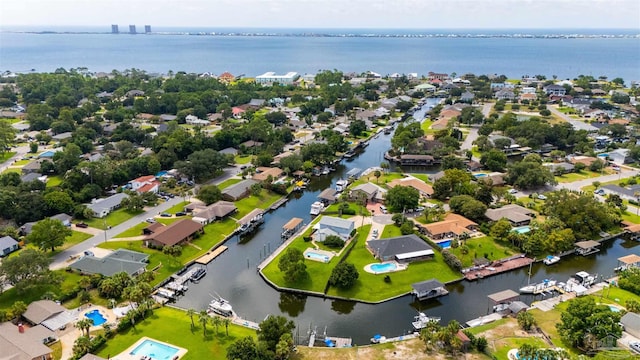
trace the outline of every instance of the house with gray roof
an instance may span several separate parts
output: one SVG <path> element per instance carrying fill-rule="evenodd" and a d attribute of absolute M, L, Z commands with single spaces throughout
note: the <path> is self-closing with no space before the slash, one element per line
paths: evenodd
<path fill-rule="evenodd" d="M 518 205 L 514 204 L 510 204 L 504 206 L 500 208 L 492 209 L 487 209 L 485 213 L 485 217 L 492 221 L 498 221 L 504 218 L 510 222 L 512 226 L 521 226 L 528 225 L 532 219 L 534 212 L 528 209 Z"/>
<path fill-rule="evenodd" d="M 0 257 L 3 257 L 19 249 L 19 243 L 14 239 L 10 236 L 3 236 L 5 237 L 0 237 Z"/>
<path fill-rule="evenodd" d="M 64 213 L 60 213 L 50 217 L 52 219 L 58 220 L 62 222 L 64 226 L 71 226 L 71 224 L 72 216 L 69 215 Z"/>
<path fill-rule="evenodd" d="M 65 132 L 52 136 L 52 138 L 53 140 L 60 141 L 71 138 L 72 136 L 72 132 Z"/>
<path fill-rule="evenodd" d="M 236 201 L 246 197 L 250 194 L 251 190 L 251 186 L 258 183 L 257 181 L 251 179 L 247 179 L 232 185 L 226 188 L 221 191 L 223 199 L 227 201 Z"/>
<path fill-rule="evenodd" d="M 27 182 L 36 181 L 36 180 L 41 181 L 46 180 L 46 175 L 43 179 L 43 175 L 40 173 L 35 172 L 33 173 L 29 173 L 25 175 L 21 176 L 20 180 L 23 182 Z"/>
<path fill-rule="evenodd" d="M 37 325 L 54 316 L 66 311 L 67 309 L 53 301 L 49 300 L 38 300 L 40 301 L 35 301 L 28 305 L 26 312 L 22 316 L 31 323 Z"/>
<path fill-rule="evenodd" d="M 475 96 L 472 92 L 466 91 L 465 92 L 461 94 L 460 99 L 462 101 L 466 101 L 468 102 L 473 101 L 473 100 Z"/>
<path fill-rule="evenodd" d="M 93 212 L 94 216 L 98 218 L 102 218 L 106 216 L 111 212 L 119 208 L 123 199 L 130 197 L 124 193 L 118 193 L 103 199 L 99 199 L 86 206 Z"/>
<path fill-rule="evenodd" d="M 315 231 L 314 236 L 314 240 L 322 242 L 329 236 L 337 236 L 346 241 L 351 237 L 351 234 L 355 228 L 355 224 L 353 221 L 336 217 L 327 216 L 323 216 L 320 220 L 314 227 Z"/>
<path fill-rule="evenodd" d="M 148 254 L 133 251 L 124 249 L 119 249 L 102 258 L 99 258 L 92 255 L 83 256 L 68 267 L 72 269 L 84 274 L 100 274 L 104 276 L 111 276 L 117 273 L 124 272 L 131 276 L 138 275 L 145 271 L 148 261 Z"/>
<path fill-rule="evenodd" d="M 386 194 L 386 190 L 370 182 L 361 184 L 353 188 L 350 192 L 350 199 L 357 199 L 363 196 L 367 201 L 380 202 L 384 201 L 384 195 Z"/>
<path fill-rule="evenodd" d="M 495 98 L 499 100 L 512 100 L 516 98 L 515 93 L 511 90 L 507 89 L 503 89 L 498 91 L 495 93 Z"/>
<path fill-rule="evenodd" d="M 221 154 L 229 154 L 234 156 L 238 154 L 238 150 L 232 147 L 228 147 L 228 148 L 223 149 L 218 152 Z"/>
<path fill-rule="evenodd" d="M 624 326 L 624 331 L 637 338 L 640 338 L 640 315 L 632 312 L 628 312 L 620 319 L 620 323 Z"/>
<path fill-rule="evenodd" d="M 204 225 L 213 222 L 217 220 L 221 220 L 237 211 L 237 208 L 233 202 L 223 201 L 222 200 L 208 206 L 204 208 L 196 209 L 192 210 L 194 215 L 192 219 L 194 221 Z"/>
<path fill-rule="evenodd" d="M 561 162 L 559 163 L 544 163 L 543 166 L 547 167 L 550 171 L 551 173 L 556 174 L 560 173 L 561 174 L 569 173 L 573 172 L 575 169 L 575 165 L 567 162 Z"/>
<path fill-rule="evenodd" d="M 28 163 L 28 164 L 24 165 L 21 169 L 22 174 L 24 175 L 32 173 L 39 173 L 41 168 L 42 163 L 46 161 L 51 161 L 48 159 L 39 159 Z"/>
<path fill-rule="evenodd" d="M 424 300 L 441 296 L 446 295 L 449 293 L 446 289 L 444 284 L 439 281 L 435 279 L 432 279 L 412 284 L 412 293 L 420 300 Z"/>
<path fill-rule="evenodd" d="M 43 344 L 54 341 L 56 337 L 54 332 L 41 326 L 26 327 L 21 324 L 17 326 L 10 322 L 0 323 L 0 358 L 14 360 L 31 360 L 52 359 L 52 349 Z"/>
<path fill-rule="evenodd" d="M 617 194 L 623 199 L 629 200 L 638 201 L 640 190 L 640 185 L 635 185 L 627 187 L 622 187 L 618 185 L 609 184 L 601 186 L 601 189 L 607 194 Z"/>
<path fill-rule="evenodd" d="M 415 234 L 401 236 L 383 239 L 373 239 L 367 241 L 367 247 L 377 260 L 385 261 L 394 260 L 402 262 L 408 262 L 429 259 L 434 256 L 434 251 L 427 243 Z"/>

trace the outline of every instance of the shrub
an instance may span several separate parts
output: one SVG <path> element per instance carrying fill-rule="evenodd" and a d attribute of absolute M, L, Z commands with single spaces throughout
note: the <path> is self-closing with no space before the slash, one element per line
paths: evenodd
<path fill-rule="evenodd" d="M 391 279 L 389 275 L 386 275 L 384 278 L 384 282 L 387 283 L 391 283 Z"/>
<path fill-rule="evenodd" d="M 345 208 L 347 209 L 343 209 L 342 212 L 343 215 L 355 215 L 356 213 L 356 211 L 355 210 L 350 208 Z"/>
<path fill-rule="evenodd" d="M 452 253 L 447 249 L 446 249 L 442 251 L 443 258 L 446 264 L 453 269 L 459 271 L 462 269 L 462 262 Z"/>
<path fill-rule="evenodd" d="M 475 339 L 475 343 L 474 345 L 479 352 L 484 352 L 488 344 L 488 343 L 487 339 L 483 336 L 482 336 Z"/>
<path fill-rule="evenodd" d="M 343 247 L 345 243 L 345 241 L 340 238 L 340 237 L 332 235 L 328 236 L 327 236 L 323 243 L 327 247 L 339 249 Z"/>

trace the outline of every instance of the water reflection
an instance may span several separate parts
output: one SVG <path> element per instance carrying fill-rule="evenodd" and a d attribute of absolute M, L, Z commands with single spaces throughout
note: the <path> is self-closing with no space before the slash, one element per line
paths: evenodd
<path fill-rule="evenodd" d="M 292 317 L 296 317 L 304 311 L 307 299 L 307 297 L 301 295 L 290 293 L 284 292 L 280 292 L 280 300 L 278 304 L 280 311 L 287 314 Z"/>
<path fill-rule="evenodd" d="M 357 303 L 355 302 L 339 300 L 333 300 L 331 303 L 331 309 L 335 312 L 339 314 L 350 314 L 354 309 Z"/>

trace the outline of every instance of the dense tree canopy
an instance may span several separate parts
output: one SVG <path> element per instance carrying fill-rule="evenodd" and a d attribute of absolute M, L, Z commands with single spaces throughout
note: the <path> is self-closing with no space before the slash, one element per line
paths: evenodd
<path fill-rule="evenodd" d="M 4 259 L 0 265 L 0 277 L 4 277 L 7 282 L 15 287 L 21 293 L 33 287 L 45 285 L 54 285 L 59 284 L 61 280 L 59 276 L 52 272 L 49 268 L 50 259 L 46 254 L 40 251 L 32 249 L 24 249 L 18 255 Z"/>
<path fill-rule="evenodd" d="M 392 212 L 401 212 L 405 210 L 414 209 L 417 207 L 420 199 L 420 195 L 418 191 L 412 187 L 404 186 L 395 186 L 387 192 L 385 200 L 385 204 L 389 207 Z"/>
<path fill-rule="evenodd" d="M 354 285 L 358 278 L 359 274 L 356 268 L 352 263 L 342 262 L 337 265 L 334 268 L 329 279 L 329 283 L 334 286 L 344 289 L 349 289 Z"/>
<path fill-rule="evenodd" d="M 620 312 L 613 312 L 607 305 L 597 304 L 593 297 L 581 297 L 571 300 L 567 308 L 561 315 L 561 322 L 556 326 L 563 340 L 576 347 L 588 350 L 593 350 L 598 347 L 597 342 L 603 339 L 608 335 L 612 335 L 617 338 L 621 337 L 622 329 L 618 324 L 621 316 Z"/>
<path fill-rule="evenodd" d="M 43 250 L 50 249 L 54 252 L 55 247 L 62 246 L 66 238 L 72 235 L 72 231 L 59 220 L 50 218 L 48 218 L 40 221 L 33 225 L 31 233 L 27 237 L 27 241 L 37 246 Z"/>
<path fill-rule="evenodd" d="M 292 248 L 288 248 L 284 254 L 280 257 L 278 264 L 278 268 L 284 273 L 284 277 L 287 282 L 293 283 L 307 276 L 306 265 L 304 262 L 304 257 L 301 251 L 297 249 Z"/>
<path fill-rule="evenodd" d="M 522 189 L 530 189 L 540 187 L 549 184 L 555 184 L 556 182 L 554 176 L 547 167 L 544 167 L 539 156 L 535 154 L 529 154 L 522 161 L 514 163 L 509 166 L 505 177 L 505 181 L 517 188 Z"/>

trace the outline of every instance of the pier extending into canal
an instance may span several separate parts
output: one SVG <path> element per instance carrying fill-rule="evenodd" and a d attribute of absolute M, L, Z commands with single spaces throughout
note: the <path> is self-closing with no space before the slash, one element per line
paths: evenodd
<path fill-rule="evenodd" d="M 497 261 L 495 261 L 489 265 L 470 268 L 463 270 L 464 276 L 466 280 L 471 281 L 484 278 L 527 266 L 528 266 L 535 261 L 531 258 L 527 258 L 524 254 L 521 254 Z"/>

